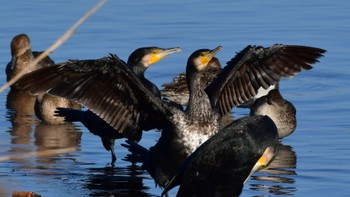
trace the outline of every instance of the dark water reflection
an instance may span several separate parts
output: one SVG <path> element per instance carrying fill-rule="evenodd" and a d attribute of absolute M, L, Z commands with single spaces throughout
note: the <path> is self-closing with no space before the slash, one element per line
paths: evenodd
<path fill-rule="evenodd" d="M 32 125 L 36 123 L 37 121 L 35 117 L 34 106 L 35 100 L 35 96 L 30 95 L 16 90 L 9 90 L 6 101 L 7 115 L 7 119 L 11 122 L 12 126 L 11 132 L 9 131 L 11 136 L 14 136 L 11 140 L 11 144 L 30 144 L 30 134 L 32 130 Z"/>
<path fill-rule="evenodd" d="M 92 168 L 88 169 L 88 176 L 86 180 L 84 180 L 83 187 L 88 189 L 92 192 L 88 196 L 152 196 L 147 192 L 150 188 L 144 185 L 143 180 L 149 178 L 144 176 L 144 172 L 139 166 L 133 165 L 123 167 L 112 167 L 96 168 Z"/>
<path fill-rule="evenodd" d="M 82 132 L 76 128 L 77 127 L 73 124 L 69 123 L 61 125 L 50 125 L 43 123 L 39 123 L 41 124 L 36 125 L 34 133 L 35 142 L 33 143 L 39 148 L 36 150 L 42 150 L 59 148 L 78 147 L 79 147 L 82 134 Z"/>
<path fill-rule="evenodd" d="M 291 195 L 295 194 L 296 190 L 296 186 L 294 185 L 295 181 L 295 175 L 297 175 L 296 171 L 297 155 L 293 150 L 291 146 L 280 143 L 279 146 L 279 150 L 278 154 L 271 164 L 267 168 L 260 172 L 252 176 L 252 180 L 250 184 L 245 187 L 249 187 L 250 190 L 263 192 L 272 194 L 277 195 Z"/>

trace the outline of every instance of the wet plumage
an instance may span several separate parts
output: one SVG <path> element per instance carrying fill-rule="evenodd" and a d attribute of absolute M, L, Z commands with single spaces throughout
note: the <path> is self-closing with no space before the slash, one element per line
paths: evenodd
<path fill-rule="evenodd" d="M 101 137 L 102 142 L 104 147 L 107 151 L 111 151 L 112 163 L 113 165 L 116 160 L 116 158 L 114 149 L 115 139 L 119 139 L 125 137 L 136 142 L 140 141 L 142 134 L 142 130 L 136 126 L 132 128 L 128 128 L 128 132 L 122 133 L 117 131 L 98 116 L 90 110 L 84 111 L 67 108 L 59 108 L 56 112 L 58 116 L 64 117 L 66 121 L 73 122 L 81 121 L 87 129 L 88 128 L 90 132 Z M 157 62 L 165 57 L 170 54 L 180 51 L 180 48 L 168 48 L 168 49 L 156 47 L 142 47 L 144 48 L 139 48 L 132 52 L 129 57 L 127 63 L 131 71 L 133 71 L 138 78 L 144 86 L 156 96 L 160 97 L 160 92 L 156 85 L 151 82 L 145 78 L 144 74 L 147 69 L 151 65 Z"/>
<path fill-rule="evenodd" d="M 232 108 L 241 104 L 254 96 L 260 87 L 266 88 L 279 81 L 281 77 L 289 77 L 295 75 L 303 69 L 311 69 L 313 64 L 326 51 L 317 48 L 301 46 L 281 45 L 275 45 L 269 48 L 249 46 L 244 49 L 234 57 L 206 89 L 201 82 L 201 71 L 205 70 L 208 63 L 221 47 L 212 50 L 204 49 L 196 51 L 189 57 L 186 68 L 186 76 L 190 94 L 188 107 L 184 110 L 163 101 L 146 88 L 133 72 L 117 57 L 113 55 L 105 58 L 102 62 L 91 65 L 87 62 L 71 62 L 48 69 L 41 69 L 25 76 L 17 83 L 22 89 L 34 91 L 47 91 L 51 94 L 62 96 L 79 101 L 107 122 L 115 129 L 121 132 L 127 132 L 126 128 L 136 125 L 145 130 L 156 128 L 162 130 L 162 134 L 156 145 L 147 150 L 144 155 L 139 155 L 150 174 L 160 186 L 165 186 L 174 175 L 181 164 L 193 151 L 213 135 L 219 131 L 220 123 L 220 117 L 230 112 Z M 131 145 L 130 150 L 135 149 Z"/>
<path fill-rule="evenodd" d="M 278 138 L 277 129 L 273 121 L 268 116 L 247 116 L 234 122 L 216 134 L 204 143 L 184 161 L 178 173 L 170 182 L 165 189 L 163 194 L 174 187 L 180 185 L 177 196 L 239 196 L 242 190 L 244 182 L 250 175 L 256 163 L 262 162 L 257 168 L 267 165 L 273 158 L 277 152 Z M 259 159 L 264 157 L 268 160 Z"/>
<path fill-rule="evenodd" d="M 225 115 L 230 112 L 231 108 L 237 106 L 254 97 L 260 87 L 267 88 L 272 85 L 277 83 L 281 77 L 285 77 L 292 76 L 304 69 L 311 69 L 311 64 L 317 62 L 317 59 L 322 56 L 324 50 L 310 47 L 298 46 L 274 45 L 272 48 L 266 48 L 249 46 L 236 55 L 213 81 L 204 91 L 204 85 L 201 81 L 201 71 L 205 70 L 201 57 L 205 57 L 211 50 L 199 50 L 193 53 L 189 58 L 187 65 L 186 76 L 190 94 L 188 106 L 184 114 L 178 113 L 173 115 L 171 119 L 176 128 L 167 130 L 163 129 L 162 135 L 156 145 L 150 148 L 148 152 L 143 148 L 136 144 L 132 143 L 126 146 L 132 152 L 138 153 L 141 156 L 137 158 L 127 158 L 133 161 L 140 160 L 159 185 L 163 186 L 167 184 L 171 176 L 185 158 L 206 140 L 219 131 L 219 127 L 220 115 Z"/>
<path fill-rule="evenodd" d="M 180 186 L 177 196 L 239 196 L 245 182 L 253 172 L 267 166 L 277 154 L 278 139 L 286 136 L 292 133 L 296 127 L 296 111 L 293 105 L 282 97 L 278 89 L 273 89 L 266 95 L 256 100 L 251 106 L 250 116 L 247 116 L 234 121 L 208 140 L 184 161 L 178 173 L 165 188 L 164 193 L 178 185 Z M 263 152 L 270 149 L 273 152 Z M 258 159 L 261 157 L 265 159 Z"/>

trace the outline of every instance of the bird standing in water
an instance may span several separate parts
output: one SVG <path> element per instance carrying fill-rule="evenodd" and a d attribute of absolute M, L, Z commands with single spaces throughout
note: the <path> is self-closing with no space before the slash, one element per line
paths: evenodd
<path fill-rule="evenodd" d="M 115 139 L 125 138 L 125 137 L 136 142 L 140 141 L 142 134 L 142 130 L 136 127 L 134 131 L 130 131 L 135 128 L 130 128 L 127 135 L 124 133 L 116 131 L 115 129 L 94 113 L 89 110 L 84 111 L 67 108 L 58 108 L 55 115 L 59 116 L 64 117 L 66 121 L 73 122 L 81 122 L 88 128 L 90 132 L 101 137 L 102 144 L 106 150 L 111 152 L 111 164 L 113 165 L 116 160 L 115 149 L 114 151 Z M 157 96 L 160 97 L 160 92 L 156 85 L 151 82 L 145 78 L 144 74 L 147 69 L 153 64 L 157 62 L 167 56 L 173 53 L 179 52 L 182 50 L 179 48 L 170 48 L 148 47 L 143 47 L 135 50 L 129 57 L 127 63 L 129 67 L 148 90 L 152 92 Z"/>
<path fill-rule="evenodd" d="M 185 160 L 176 176 L 170 182 L 166 187 L 163 194 L 179 184 L 180 186 L 177 196 L 239 196 L 245 183 L 252 173 L 267 166 L 277 154 L 278 139 L 291 134 L 296 129 L 296 109 L 291 103 L 283 98 L 277 88 L 269 91 L 267 95 L 257 99 L 250 107 L 251 111 L 250 115 L 236 120 L 209 139 Z"/>
<path fill-rule="evenodd" d="M 6 68 L 7 78 L 8 81 L 24 69 L 27 69 L 30 65 L 42 52 L 32 51 L 31 43 L 29 37 L 25 34 L 20 34 L 15 36 L 12 40 L 11 45 L 11 50 L 12 58 Z M 39 119 L 45 123 L 50 124 L 61 124 L 65 123 L 63 118 L 54 116 L 54 112 L 57 107 L 69 107 L 75 109 L 79 109 L 82 107 L 76 102 L 61 97 L 53 96 L 43 93 L 39 93 L 36 97 L 34 104 L 34 108 L 35 114 Z M 31 70 L 27 71 L 30 72 L 37 69 L 54 66 L 55 64 L 51 58 L 47 56 L 36 65 Z M 14 85 L 10 88 L 15 90 L 18 88 Z M 31 105 L 29 102 L 27 105 Z"/>
<path fill-rule="evenodd" d="M 275 45 L 269 48 L 249 46 L 236 55 L 213 81 L 207 88 L 200 79 L 205 70 L 208 60 L 216 52 L 221 48 L 212 51 L 208 50 L 199 50 L 195 52 L 189 57 L 186 69 L 186 78 L 190 93 L 189 102 L 184 114 L 178 113 L 169 118 L 174 123 L 170 124 L 175 128 L 163 129 L 162 135 L 156 144 L 148 150 L 135 143 L 128 141 L 129 145 L 125 145 L 130 151 L 140 155 L 135 159 L 142 162 L 145 167 L 156 181 L 162 187 L 167 184 L 182 161 L 204 142 L 219 131 L 219 126 L 220 117 L 230 112 L 232 108 L 241 104 L 253 98 L 257 93 L 258 89 L 262 87 L 266 89 L 279 81 L 281 77 L 285 77 L 292 76 L 304 69 L 311 69 L 311 64 L 317 62 L 317 59 L 325 52 L 323 49 L 301 46 L 279 45 Z M 135 161 L 133 157 L 129 157 L 130 161 Z"/>
<path fill-rule="evenodd" d="M 266 88 L 278 82 L 281 77 L 289 77 L 295 75 L 303 69 L 312 69 L 311 64 L 316 62 L 325 50 L 313 47 L 286 45 L 275 45 L 269 48 L 249 46 L 244 49 L 234 57 L 206 89 L 201 80 L 203 71 L 207 68 L 208 63 L 223 47 L 218 47 L 212 50 L 206 49 L 197 50 L 188 57 L 186 69 L 186 78 L 190 93 L 188 106 L 185 110 L 163 101 L 152 92 L 148 90 L 129 67 L 117 57 L 113 55 L 107 58 L 103 64 L 91 65 L 87 62 L 71 63 L 56 66 L 49 69 L 41 69 L 28 74 L 18 81 L 18 86 L 25 90 L 34 92 L 45 91 L 51 94 L 62 96 L 79 101 L 103 119 L 115 129 L 121 132 L 127 132 L 126 128 L 132 125 L 137 125 L 140 129 L 145 130 L 154 128 L 163 130 L 161 136 L 155 145 L 148 150 L 136 144 L 130 145 L 129 149 L 139 155 L 139 159 L 142 160 L 144 166 L 159 185 L 163 187 L 167 185 L 183 161 L 208 139 L 220 131 L 220 117 L 230 112 L 233 107 L 237 106 L 254 97 L 260 87 Z"/>
<path fill-rule="evenodd" d="M 33 62 L 35 58 L 41 54 L 41 52 L 32 51 L 31 43 L 29 37 L 25 34 L 19 34 L 15 36 L 14 36 L 12 40 L 10 45 L 12 58 L 10 62 L 8 63 L 6 68 L 7 80 L 8 81 L 23 70 L 28 68 L 29 65 Z M 47 57 L 42 60 L 36 65 L 32 69 L 28 70 L 28 72 L 41 68 L 50 66 L 54 65 L 54 62 L 48 57 Z M 15 85 L 10 87 L 16 89 Z"/>
<path fill-rule="evenodd" d="M 247 116 L 237 120 L 217 133 L 203 144 L 185 160 L 180 168 L 178 173 L 169 183 L 163 191 L 163 195 L 175 186 L 180 185 L 177 195 L 178 197 L 187 196 L 239 196 L 242 190 L 244 183 L 253 172 L 268 165 L 275 156 L 277 152 L 278 138 L 277 129 L 273 121 L 267 116 Z"/>

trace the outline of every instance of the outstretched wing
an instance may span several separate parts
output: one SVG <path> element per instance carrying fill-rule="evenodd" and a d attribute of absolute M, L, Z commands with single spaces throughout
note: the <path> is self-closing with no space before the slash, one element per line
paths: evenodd
<path fill-rule="evenodd" d="M 167 106 L 162 103 L 160 99 L 147 89 L 143 85 L 133 72 L 129 68 L 126 64 L 115 55 L 95 60 L 82 60 L 68 61 L 61 64 L 50 67 L 40 69 L 23 76 L 16 84 L 19 88 L 33 93 L 44 92 L 77 101 L 86 106 L 118 131 L 123 132 L 125 128 L 132 128 L 132 124 L 137 124 L 142 130 L 144 124 L 152 125 L 155 128 L 158 124 L 159 118 L 165 117 Z"/>
<path fill-rule="evenodd" d="M 220 74 L 206 89 L 213 106 L 218 107 L 221 115 L 224 115 L 230 112 L 232 108 L 237 106 L 252 98 L 257 94 L 257 90 L 261 87 L 266 89 L 277 82 L 283 77 L 290 77 L 295 75 L 302 70 L 309 70 L 312 68 L 311 64 L 318 62 L 318 58 L 322 57 L 325 50 L 318 48 L 305 46 L 276 44 L 271 47 L 267 48 L 256 46 L 248 46 L 240 52 L 232 59 L 227 64 Z"/>

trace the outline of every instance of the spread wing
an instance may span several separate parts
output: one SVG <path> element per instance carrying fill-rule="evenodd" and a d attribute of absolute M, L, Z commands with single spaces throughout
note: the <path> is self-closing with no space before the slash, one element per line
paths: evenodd
<path fill-rule="evenodd" d="M 165 116 L 167 106 L 156 96 L 146 88 L 124 62 L 115 55 L 95 60 L 80 60 L 68 61 L 61 64 L 50 67 L 40 69 L 23 76 L 16 84 L 19 88 L 33 93 L 44 92 L 77 101 L 86 106 L 109 124 L 115 129 L 122 133 L 127 128 L 132 128 L 132 124 L 137 124 L 142 130 L 145 123 L 152 126 L 150 127 L 156 128 L 161 121 L 159 119 Z"/>
<path fill-rule="evenodd" d="M 230 112 L 232 108 L 237 106 L 252 98 L 257 94 L 257 90 L 261 87 L 266 89 L 277 82 L 283 77 L 291 77 L 303 70 L 309 70 L 312 68 L 311 64 L 318 62 L 318 58 L 322 57 L 325 50 L 318 48 L 305 46 L 276 44 L 271 47 L 267 48 L 256 46 L 248 46 L 240 52 L 232 59 L 227 64 L 220 74 L 206 89 L 213 106 L 218 107 L 221 115 L 224 115 Z"/>

